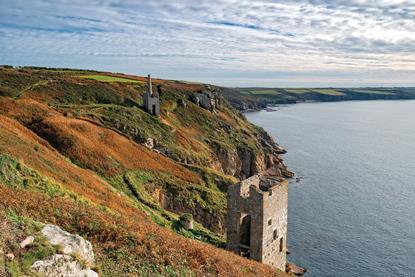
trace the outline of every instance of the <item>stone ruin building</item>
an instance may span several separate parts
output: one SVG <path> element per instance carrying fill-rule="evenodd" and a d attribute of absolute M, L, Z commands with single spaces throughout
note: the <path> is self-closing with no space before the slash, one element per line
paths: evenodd
<path fill-rule="evenodd" d="M 221 104 L 220 98 L 217 90 L 208 85 L 205 85 L 205 89 L 201 90 L 196 93 L 191 95 L 189 99 L 190 101 L 203 108 L 212 112 L 216 111 L 216 110 Z"/>
<path fill-rule="evenodd" d="M 148 78 L 148 86 L 147 91 L 143 96 L 143 108 L 149 113 L 155 116 L 159 116 L 160 114 L 160 102 L 158 90 L 157 92 L 153 92 L 152 85 L 151 76 L 149 73 Z"/>
<path fill-rule="evenodd" d="M 285 271 L 286 267 L 287 216 L 288 208 L 288 181 L 277 177 L 269 176 L 254 175 L 234 186 L 228 187 L 227 210 L 227 249 L 237 254 L 263 263 Z"/>

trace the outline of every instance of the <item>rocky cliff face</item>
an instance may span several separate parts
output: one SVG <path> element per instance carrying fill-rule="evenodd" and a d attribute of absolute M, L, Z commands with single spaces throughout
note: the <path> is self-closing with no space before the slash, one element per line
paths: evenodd
<path fill-rule="evenodd" d="M 211 164 L 212 167 L 223 172 L 228 175 L 231 175 L 241 180 L 248 178 L 256 174 L 264 172 L 270 168 L 276 168 L 280 177 L 292 178 L 293 174 L 288 169 L 279 155 L 286 153 L 286 150 L 280 146 L 271 138 L 267 132 L 260 128 L 256 128 L 255 137 L 255 147 L 248 147 L 245 145 L 238 145 L 234 148 L 225 148 L 218 144 L 213 145 L 215 156 Z"/>
<path fill-rule="evenodd" d="M 291 178 L 294 174 L 287 167 L 284 163 L 280 155 L 286 153 L 286 150 L 280 146 L 261 128 L 256 128 L 253 139 L 255 144 L 250 146 L 245 143 L 238 144 L 234 147 L 227 147 L 215 142 L 211 146 L 212 151 L 209 166 L 217 171 L 227 175 L 235 177 L 239 180 L 245 179 L 259 173 L 264 173 L 265 171 L 272 172 L 272 175 L 284 178 Z M 197 203 L 194 205 L 189 205 L 171 193 L 165 193 L 161 204 L 165 209 L 179 213 L 190 213 L 194 216 L 195 220 L 203 224 L 204 226 L 217 233 L 224 234 L 226 230 L 225 221 L 226 214 L 223 211 L 219 213 L 208 209 Z M 221 180 L 215 180 L 216 184 Z M 225 184 L 225 191 L 227 186 Z"/>
<path fill-rule="evenodd" d="M 266 108 L 267 104 L 267 102 L 259 98 L 254 96 L 241 94 L 241 93 L 238 89 L 228 88 L 224 87 L 220 89 L 222 95 L 234 108 L 240 111 L 253 111 L 260 110 Z"/>
<path fill-rule="evenodd" d="M 270 168 L 275 167 L 278 169 L 278 176 L 289 178 L 293 176 L 293 173 L 289 171 L 283 161 L 283 160 L 277 155 L 283 151 L 281 147 L 277 146 L 275 147 L 262 149 L 258 152 L 252 151 L 251 149 L 243 148 L 231 149 L 231 150 L 218 147 L 215 149 L 216 159 L 212 162 L 211 166 L 223 172 L 228 175 L 231 175 L 241 180 L 245 179 L 256 174 L 263 172 Z"/>

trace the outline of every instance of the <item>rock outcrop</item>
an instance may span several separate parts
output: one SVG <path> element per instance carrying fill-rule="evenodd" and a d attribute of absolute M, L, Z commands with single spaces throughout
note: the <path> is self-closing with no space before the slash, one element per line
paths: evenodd
<path fill-rule="evenodd" d="M 42 233 L 48 240 L 52 245 L 59 245 L 63 247 L 62 252 L 67 255 L 76 255 L 86 262 L 91 266 L 94 264 L 94 255 L 91 243 L 78 235 L 74 235 L 69 233 L 54 225 L 48 224 L 42 229 Z"/>
<path fill-rule="evenodd" d="M 286 268 L 286 272 L 295 276 L 301 276 L 305 274 L 307 270 L 296 265 L 291 263 L 287 263 Z"/>
<path fill-rule="evenodd" d="M 79 236 L 71 234 L 54 225 L 49 224 L 42 228 L 42 234 L 46 237 L 50 244 L 60 246 L 63 254 L 57 254 L 47 258 L 47 259 L 34 262 L 31 268 L 33 272 L 42 276 L 73 277 L 98 277 L 99 275 L 94 271 L 89 268 L 95 265 L 94 255 L 91 243 Z"/>
<path fill-rule="evenodd" d="M 239 147 L 236 149 L 227 149 L 216 145 L 214 146 L 216 159 L 212 160 L 211 167 L 212 167 L 223 172 L 228 175 L 232 175 L 241 180 L 245 179 L 256 174 L 265 172 L 272 167 L 275 171 L 274 175 L 290 178 L 294 175 L 286 166 L 283 161 L 278 155 L 285 152 L 285 150 L 273 142 L 274 145 L 264 146 L 257 151 L 247 148 Z"/>
<path fill-rule="evenodd" d="M 94 271 L 88 268 L 84 268 L 73 256 L 57 254 L 45 260 L 37 261 L 32 265 L 31 269 L 41 276 L 60 277 L 98 277 L 99 275 Z"/>

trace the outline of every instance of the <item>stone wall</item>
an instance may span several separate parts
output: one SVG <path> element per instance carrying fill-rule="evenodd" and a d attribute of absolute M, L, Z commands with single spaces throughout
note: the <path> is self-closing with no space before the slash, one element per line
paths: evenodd
<path fill-rule="evenodd" d="M 145 93 L 143 96 L 143 108 L 149 113 L 155 116 L 159 116 L 160 114 L 160 106 L 159 97 L 157 93 L 153 93 L 153 95 L 148 94 L 150 93 Z"/>
<path fill-rule="evenodd" d="M 269 189 L 269 194 L 264 199 L 263 207 L 264 213 L 263 238 L 262 262 L 269 265 L 274 266 L 285 271 L 286 261 L 286 252 L 287 230 L 288 199 L 288 181 L 284 181 L 278 185 L 274 186 Z"/>
<path fill-rule="evenodd" d="M 275 267 L 285 271 L 286 257 L 287 220 L 288 198 L 288 181 L 265 176 L 255 175 L 242 181 L 237 185 L 229 187 L 228 192 L 227 239 L 227 246 L 228 250 Z M 247 231 L 249 234 L 248 244 L 245 238 Z M 249 226 L 249 231 L 245 230 L 246 226 Z M 247 224 L 248 219 L 250 224 Z"/>

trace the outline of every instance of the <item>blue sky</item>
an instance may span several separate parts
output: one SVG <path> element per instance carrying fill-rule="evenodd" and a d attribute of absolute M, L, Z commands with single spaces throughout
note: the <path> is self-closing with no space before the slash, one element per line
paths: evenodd
<path fill-rule="evenodd" d="M 88 1 L 36 0 L 0 0 L 0 64 L 49 66 L 93 69 L 144 75 L 151 72 L 156 77 L 197 81 L 230 86 L 308 87 L 350 86 L 415 86 L 415 0 L 311 0 L 285 1 L 230 0 L 188 1 L 92 0 Z"/>

